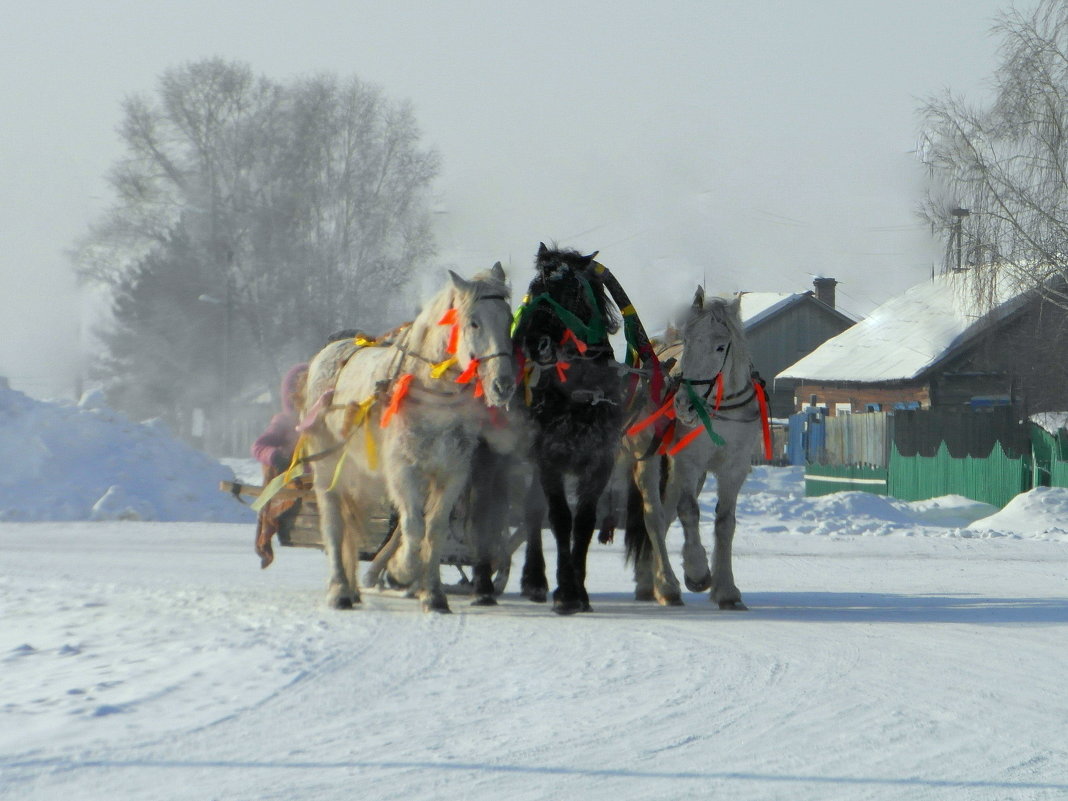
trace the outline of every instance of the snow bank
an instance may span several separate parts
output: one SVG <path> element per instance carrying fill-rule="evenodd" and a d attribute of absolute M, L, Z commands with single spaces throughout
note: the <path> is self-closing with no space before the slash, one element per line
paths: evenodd
<path fill-rule="evenodd" d="M 249 522 L 254 518 L 250 510 L 217 489 L 219 481 L 233 479 L 232 471 L 213 459 L 174 439 L 158 420 L 139 424 L 106 407 L 99 392 L 87 393 L 77 405 L 43 402 L 31 398 L 0 383 L 0 521 L 138 520 L 229 522 Z"/>
<path fill-rule="evenodd" d="M 1037 487 L 1029 491 L 1018 495 L 1001 510 L 964 528 L 961 533 L 973 532 L 1005 536 L 1023 536 L 1068 542 L 1068 488 Z"/>

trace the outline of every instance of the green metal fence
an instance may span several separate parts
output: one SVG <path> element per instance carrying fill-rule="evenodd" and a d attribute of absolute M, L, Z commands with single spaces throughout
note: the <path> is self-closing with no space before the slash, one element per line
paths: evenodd
<path fill-rule="evenodd" d="M 1062 428 L 1055 433 L 1051 433 L 1036 425 L 1032 425 L 1030 435 L 1033 463 L 1032 486 L 1041 485 L 1068 488 L 1068 431 Z"/>
<path fill-rule="evenodd" d="M 1068 488 L 1068 432 L 1063 428 L 1053 435 L 1032 423 L 1029 433 L 1030 451 L 1017 456 L 1007 455 L 1000 442 L 995 442 L 988 456 L 951 457 L 944 441 L 933 456 L 902 456 L 896 445 L 890 442 L 888 466 L 884 467 L 806 463 L 805 472 L 806 496 L 819 496 L 847 490 L 857 490 L 887 495 L 908 501 L 922 500 L 949 494 L 954 494 L 1002 507 L 1018 494 L 1040 485 Z"/>
<path fill-rule="evenodd" d="M 808 464 L 805 469 L 805 494 L 809 497 L 821 496 L 843 491 L 863 491 L 883 495 L 888 494 L 888 469 L 884 467 Z"/>
<path fill-rule="evenodd" d="M 996 442 L 989 456 L 983 458 L 967 456 L 962 458 L 951 457 L 944 442 L 933 457 L 916 456 L 904 457 L 893 446 L 890 459 L 888 491 L 891 496 L 908 501 L 921 500 L 948 494 L 954 494 L 1002 507 L 1019 493 L 1030 488 L 1031 478 L 1031 465 L 1027 457 L 1008 457 Z"/>

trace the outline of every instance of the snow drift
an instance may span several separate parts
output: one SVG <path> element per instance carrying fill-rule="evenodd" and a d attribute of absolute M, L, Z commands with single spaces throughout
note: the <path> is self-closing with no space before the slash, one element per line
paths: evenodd
<path fill-rule="evenodd" d="M 247 508 L 218 490 L 219 481 L 233 478 L 232 470 L 175 439 L 160 421 L 136 423 L 105 406 L 100 392 L 88 392 L 77 405 L 34 400 L 0 382 L 0 521 L 136 520 L 165 521 L 251 522 L 253 515 Z"/>

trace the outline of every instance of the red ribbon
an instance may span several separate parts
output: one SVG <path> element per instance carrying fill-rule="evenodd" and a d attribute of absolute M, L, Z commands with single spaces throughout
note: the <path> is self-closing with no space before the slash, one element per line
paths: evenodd
<path fill-rule="evenodd" d="M 652 424 L 662 416 L 666 416 L 670 418 L 674 418 L 674 397 L 672 394 L 665 403 L 647 417 L 631 426 L 626 432 L 628 436 L 634 436 Z"/>
<path fill-rule="evenodd" d="M 697 427 L 687 434 L 676 443 L 667 451 L 668 455 L 674 456 L 685 448 L 700 435 L 706 432 L 703 427 Z"/>
<path fill-rule="evenodd" d="M 459 325 L 457 309 L 453 308 L 449 308 L 438 322 L 438 325 L 452 325 L 446 351 L 449 355 L 455 355 L 458 347 Z"/>
<path fill-rule="evenodd" d="M 570 364 L 563 361 L 556 361 L 555 367 L 558 378 L 561 383 L 566 383 L 567 380 L 566 375 L 566 371 L 570 369 Z"/>
<path fill-rule="evenodd" d="M 393 415 L 397 413 L 401 402 L 408 392 L 409 388 L 414 376 L 411 374 L 404 374 L 398 378 L 394 386 L 390 403 L 383 413 L 381 418 L 380 425 L 383 428 L 387 427 Z"/>
<path fill-rule="evenodd" d="M 563 345 L 569 341 L 574 341 L 576 348 L 580 354 L 585 354 L 589 346 L 577 337 L 571 329 L 567 329 L 560 342 L 560 345 Z"/>
<path fill-rule="evenodd" d="M 479 364 L 479 359 L 472 359 L 462 373 L 455 379 L 455 383 L 467 384 L 476 377 Z"/>
<path fill-rule="evenodd" d="M 758 381 L 754 381 L 753 384 L 760 408 L 762 423 L 765 458 L 770 462 L 773 458 L 773 452 L 770 428 L 770 420 L 766 393 L 762 384 Z"/>

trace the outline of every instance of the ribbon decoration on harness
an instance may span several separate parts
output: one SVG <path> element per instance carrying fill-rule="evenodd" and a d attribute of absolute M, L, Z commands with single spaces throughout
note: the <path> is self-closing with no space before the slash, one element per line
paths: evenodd
<path fill-rule="evenodd" d="M 762 423 L 763 442 L 765 454 L 765 458 L 770 462 L 773 458 L 773 451 L 770 427 L 770 418 L 766 393 L 762 380 L 754 380 L 753 385 L 759 404 Z"/>
<path fill-rule="evenodd" d="M 438 322 L 438 325 L 451 325 L 446 352 L 451 355 L 455 355 L 458 347 L 459 326 L 458 314 L 456 308 L 449 308 Z"/>
<path fill-rule="evenodd" d="M 259 496 L 249 507 L 257 513 L 272 500 L 275 495 L 287 484 L 293 479 L 297 466 L 301 463 L 304 449 L 306 445 L 307 435 L 302 433 L 298 439 L 288 468 L 283 472 L 276 476 L 264 487 Z"/>
<path fill-rule="evenodd" d="M 414 376 L 410 372 L 400 376 L 394 385 L 390 403 L 382 415 L 379 427 L 386 428 L 394 415 L 398 412 L 401 403 L 407 394 Z"/>

